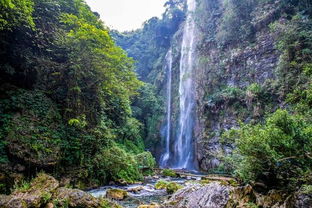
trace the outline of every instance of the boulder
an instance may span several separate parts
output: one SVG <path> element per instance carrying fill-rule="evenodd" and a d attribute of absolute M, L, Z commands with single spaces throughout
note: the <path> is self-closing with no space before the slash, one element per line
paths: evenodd
<path fill-rule="evenodd" d="M 169 183 L 169 182 L 162 180 L 161 180 L 157 181 L 157 183 L 155 185 L 155 189 L 159 190 L 162 189 L 166 189 L 166 188 Z"/>
<path fill-rule="evenodd" d="M 247 204 L 256 200 L 256 197 L 254 193 L 253 188 L 249 185 L 245 185 L 247 186 L 243 186 L 234 188 L 230 191 L 230 197 L 228 202 L 227 203 L 226 207 L 230 208 L 235 207 L 243 207 Z"/>
<path fill-rule="evenodd" d="M 208 208 L 224 208 L 229 200 L 230 196 L 231 187 L 222 185 L 217 182 L 213 182 L 206 185 L 197 184 L 193 184 L 179 190 L 165 203 L 166 207 L 183 208 L 188 207 L 197 208 L 195 207 Z"/>
<path fill-rule="evenodd" d="M 128 191 L 134 193 L 138 193 L 144 189 L 142 186 L 136 186 L 138 187 L 129 188 Z"/>
<path fill-rule="evenodd" d="M 53 197 L 57 203 L 57 205 L 64 206 L 67 204 L 71 207 L 86 207 L 95 208 L 100 207 L 101 202 L 100 201 L 100 200 L 85 192 L 78 189 L 60 188 L 58 188 L 54 194 Z"/>
<path fill-rule="evenodd" d="M 56 180 L 52 177 L 45 174 L 39 174 L 31 183 L 28 189 L 26 185 L 26 187 L 15 190 L 10 196 L 7 196 L 1 197 L 0 202 L 0 207 L 9 208 L 22 208 L 31 207 L 38 208 L 42 206 L 40 205 L 47 203 L 47 201 L 51 199 L 52 194 L 51 193 L 57 189 L 59 185 L 58 181 Z"/>
<path fill-rule="evenodd" d="M 261 205 L 261 207 L 266 208 L 277 207 L 275 208 L 282 207 L 280 208 L 284 207 L 285 201 L 287 197 L 287 194 L 282 192 L 283 191 L 274 190 L 270 190 L 266 195 L 256 194 L 256 203 L 257 205 Z"/>
<path fill-rule="evenodd" d="M 139 205 L 138 208 L 161 208 L 161 206 L 155 203 L 153 203 L 149 205 Z"/>
<path fill-rule="evenodd" d="M 170 182 L 166 187 L 166 191 L 168 194 L 172 194 L 176 192 L 178 190 L 184 187 L 174 182 Z"/>
<path fill-rule="evenodd" d="M 109 189 L 108 191 L 107 189 L 106 196 L 107 198 L 117 200 L 121 200 L 125 199 L 128 195 L 127 191 L 120 189 Z"/>
<path fill-rule="evenodd" d="M 304 193 L 300 191 L 298 191 L 288 198 L 285 203 L 283 208 L 312 208 L 312 194 L 310 193 Z"/>
<path fill-rule="evenodd" d="M 119 206 L 106 200 L 103 198 L 96 198 L 89 194 L 83 191 L 76 189 L 71 189 L 59 187 L 59 182 L 51 176 L 44 174 L 39 174 L 30 184 L 26 184 L 21 187 L 16 189 L 11 195 L 0 195 L 0 208 L 38 208 L 43 207 L 47 208 L 62 207 L 77 207 L 100 208 L 107 207 L 118 208 Z"/>

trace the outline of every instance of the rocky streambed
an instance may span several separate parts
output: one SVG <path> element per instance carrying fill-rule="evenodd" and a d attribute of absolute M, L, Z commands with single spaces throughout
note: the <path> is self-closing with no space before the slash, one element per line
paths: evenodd
<path fill-rule="evenodd" d="M 140 206 L 144 208 L 144 205 L 150 205 L 150 207 L 155 207 L 159 206 L 163 204 L 167 201 L 170 196 L 167 192 L 165 188 L 161 189 L 157 189 L 155 186 L 158 181 L 162 181 L 173 182 L 182 186 L 184 186 L 188 179 L 183 178 L 179 178 L 165 177 L 153 176 L 155 177 L 147 177 L 143 183 L 135 184 L 124 186 L 119 185 L 109 186 L 104 186 L 100 188 L 89 191 L 90 194 L 95 197 L 106 197 L 110 198 L 122 206 L 128 208 L 136 208 Z"/>
<path fill-rule="evenodd" d="M 16 189 L 9 195 L 0 195 L 0 208 L 50 208 L 65 207 L 72 208 L 76 207 L 83 208 L 119 208 L 123 207 L 128 208 L 224 208 L 306 208 L 312 208 L 312 195 L 300 190 L 294 193 L 288 193 L 276 190 L 271 190 L 264 193 L 259 193 L 253 189 L 250 185 L 241 186 L 232 178 L 207 175 L 200 175 L 184 173 L 175 173 L 170 177 L 159 176 L 147 177 L 143 183 L 121 186 L 117 185 L 111 186 L 106 186 L 86 192 L 79 190 L 60 186 L 59 182 L 51 176 L 44 174 L 40 174 L 35 178 L 26 186 L 22 186 Z"/>
<path fill-rule="evenodd" d="M 258 193 L 249 185 L 240 186 L 233 178 L 208 175 L 200 175 L 184 173 L 180 173 L 178 177 L 162 177 L 156 176 L 146 178 L 145 183 L 125 186 L 105 186 L 88 192 L 95 197 L 108 197 L 116 203 L 127 208 L 236 208 L 255 208 L 259 207 L 266 208 L 312 208 L 312 198 L 311 194 L 306 194 L 299 191 L 291 194 L 276 190 L 272 190 L 265 193 Z M 168 189 L 162 184 L 165 180 L 166 185 L 172 183 L 177 184 L 179 188 L 173 193 L 168 193 Z"/>

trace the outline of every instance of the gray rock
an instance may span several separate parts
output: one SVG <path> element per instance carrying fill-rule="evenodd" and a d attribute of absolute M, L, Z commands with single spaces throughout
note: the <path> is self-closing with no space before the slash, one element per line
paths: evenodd
<path fill-rule="evenodd" d="M 222 185 L 218 182 L 214 182 L 207 185 L 194 184 L 180 190 L 175 193 L 166 203 L 165 207 L 182 208 L 223 208 L 227 204 L 230 195 L 231 187 Z"/>

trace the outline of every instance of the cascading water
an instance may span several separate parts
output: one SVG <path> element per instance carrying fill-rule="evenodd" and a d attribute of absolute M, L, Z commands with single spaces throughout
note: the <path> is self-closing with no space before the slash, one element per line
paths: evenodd
<path fill-rule="evenodd" d="M 167 114 L 165 138 L 165 150 L 161 157 L 160 162 L 160 167 L 169 167 L 179 169 L 195 170 L 194 160 L 195 148 L 193 142 L 194 116 L 194 110 L 195 102 L 194 89 L 192 77 L 193 65 L 193 59 L 195 48 L 195 22 L 193 18 L 193 13 L 196 8 L 196 0 L 187 0 L 187 5 L 188 9 L 186 21 L 183 32 L 183 38 L 181 48 L 180 68 L 179 89 L 180 106 L 179 110 L 180 114 L 178 124 L 178 129 L 175 141 L 170 141 L 171 137 L 171 86 L 172 76 L 171 72 L 172 66 L 172 50 L 170 49 L 166 57 L 166 66 L 168 71 L 167 104 Z M 173 148 L 169 145 L 173 143 Z"/>
<path fill-rule="evenodd" d="M 166 120 L 165 139 L 165 150 L 160 160 L 160 165 L 161 167 L 165 167 L 168 166 L 168 161 L 170 157 L 170 146 L 171 126 L 171 99 L 172 79 L 172 50 L 170 49 L 167 54 L 166 57 L 166 64 L 165 66 L 167 70 L 167 111 Z"/>
<path fill-rule="evenodd" d="M 181 49 L 180 70 L 179 97 L 180 95 L 180 110 L 179 125 L 176 143 L 175 144 L 175 151 L 176 161 L 175 168 L 182 169 L 194 170 L 194 147 L 193 140 L 194 118 L 193 119 L 194 113 L 195 100 L 194 95 L 194 87 L 192 78 L 193 64 L 193 57 L 195 49 L 195 22 L 193 16 L 193 12 L 195 12 L 196 6 L 196 0 L 187 0 L 188 12 L 184 29 Z"/>

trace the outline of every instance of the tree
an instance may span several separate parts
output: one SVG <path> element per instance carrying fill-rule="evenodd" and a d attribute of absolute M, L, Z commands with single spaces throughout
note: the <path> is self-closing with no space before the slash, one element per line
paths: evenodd
<path fill-rule="evenodd" d="M 31 0 L 1 0 L 0 3 L 0 31 L 3 30 L 10 30 L 14 27 L 23 26 L 34 27 L 34 23 L 32 15 L 33 9 L 33 1 Z"/>

